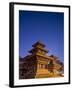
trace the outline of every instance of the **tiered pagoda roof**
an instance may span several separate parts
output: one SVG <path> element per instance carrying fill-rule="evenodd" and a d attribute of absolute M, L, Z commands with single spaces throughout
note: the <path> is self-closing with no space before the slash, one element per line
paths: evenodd
<path fill-rule="evenodd" d="M 33 49 L 30 50 L 29 53 L 38 53 L 39 50 L 40 52 L 41 53 L 46 53 L 44 54 L 48 53 L 47 49 L 46 51 L 44 47 L 46 46 L 40 41 L 39 41 L 32 45 Z"/>

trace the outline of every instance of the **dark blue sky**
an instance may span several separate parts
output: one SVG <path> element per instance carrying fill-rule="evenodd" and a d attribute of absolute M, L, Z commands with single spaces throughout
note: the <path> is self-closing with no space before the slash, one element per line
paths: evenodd
<path fill-rule="evenodd" d="M 62 62 L 64 59 L 64 13 L 50 12 L 46 12 L 30 11 L 19 11 L 19 52 L 21 57 L 25 57 L 24 56 L 28 55 L 28 51 L 32 49 L 32 46 L 35 42 L 40 40 L 41 41 L 46 45 L 46 49 L 49 50 L 48 56 L 49 55 L 53 54 L 56 55 Z"/>

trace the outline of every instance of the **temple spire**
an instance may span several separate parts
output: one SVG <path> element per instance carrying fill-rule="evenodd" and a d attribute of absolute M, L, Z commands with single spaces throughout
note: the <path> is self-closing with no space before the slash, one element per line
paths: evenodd
<path fill-rule="evenodd" d="M 42 48 L 46 46 L 40 41 L 37 41 L 36 43 L 32 45 L 33 47 L 40 46 L 41 46 Z"/>

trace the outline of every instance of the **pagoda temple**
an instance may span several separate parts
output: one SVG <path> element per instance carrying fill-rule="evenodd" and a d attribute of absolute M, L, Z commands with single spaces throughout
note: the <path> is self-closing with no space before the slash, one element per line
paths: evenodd
<path fill-rule="evenodd" d="M 59 58 L 53 55 L 49 55 L 51 56 L 47 55 L 47 54 L 49 51 L 45 49 L 45 45 L 41 42 L 39 41 L 32 45 L 33 48 L 28 52 L 31 53 L 23 58 L 20 58 L 19 63 L 19 79 L 24 79 L 39 78 L 44 78 L 59 77 L 63 77 L 64 75 L 63 76 L 64 71 L 64 67 L 63 63 L 59 60 L 57 59 Z"/>

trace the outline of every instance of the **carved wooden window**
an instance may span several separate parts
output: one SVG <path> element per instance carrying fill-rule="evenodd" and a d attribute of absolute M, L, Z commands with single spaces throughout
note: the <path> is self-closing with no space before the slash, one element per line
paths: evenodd
<path fill-rule="evenodd" d="M 43 68 L 43 64 L 41 64 L 41 68 Z"/>
<path fill-rule="evenodd" d="M 48 65 L 45 65 L 45 69 L 48 69 Z"/>

